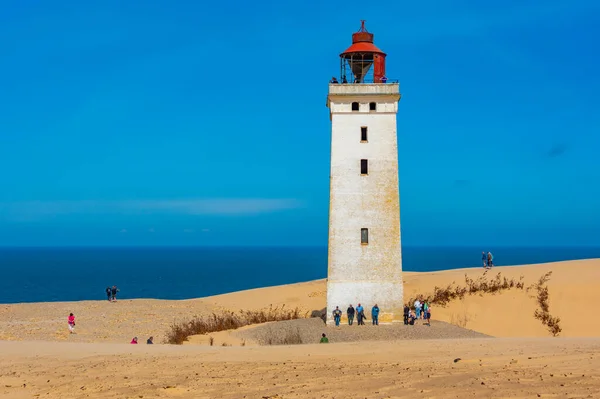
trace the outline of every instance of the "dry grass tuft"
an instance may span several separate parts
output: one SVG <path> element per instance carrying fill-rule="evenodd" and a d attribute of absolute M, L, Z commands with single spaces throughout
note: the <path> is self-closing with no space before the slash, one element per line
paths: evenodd
<path fill-rule="evenodd" d="M 308 317 L 308 314 L 301 314 L 299 308 L 291 309 L 285 309 L 285 305 L 280 308 L 271 306 L 267 309 L 251 311 L 245 310 L 241 310 L 237 313 L 224 311 L 220 313 L 212 313 L 210 316 L 202 317 L 197 316 L 188 321 L 181 322 L 172 324 L 167 334 L 166 343 L 175 344 L 181 344 L 188 339 L 189 336 L 194 335 L 206 334 L 214 332 L 236 329 L 251 324 L 258 324 L 275 321 L 293 320 Z M 211 336 L 210 343 L 212 347 L 213 340 Z"/>
<path fill-rule="evenodd" d="M 550 278 L 552 271 L 550 271 L 543 276 L 542 276 L 532 288 L 536 289 L 537 293 L 537 302 L 540 308 L 535 310 L 534 317 L 542 322 L 543 325 L 547 327 L 548 331 L 555 337 L 559 335 L 562 330 L 560 326 L 560 318 L 551 316 L 549 312 L 549 294 L 547 284 L 547 282 Z"/>
<path fill-rule="evenodd" d="M 465 285 L 456 285 L 454 282 L 445 287 L 434 287 L 434 294 L 423 295 L 419 295 L 415 298 L 410 298 L 407 305 L 412 308 L 415 301 L 418 298 L 432 304 L 443 306 L 456 299 L 463 299 L 466 295 L 485 294 L 483 293 L 495 294 L 506 290 L 515 289 L 524 289 L 524 275 L 518 281 L 513 278 L 509 279 L 502 277 L 500 271 L 492 280 L 487 280 L 487 270 L 484 274 L 475 280 L 465 274 Z"/>
<path fill-rule="evenodd" d="M 304 344 L 299 329 L 285 331 L 284 335 L 278 335 L 273 333 L 272 329 L 269 328 L 268 332 L 265 337 L 259 340 L 259 345 L 291 345 Z"/>

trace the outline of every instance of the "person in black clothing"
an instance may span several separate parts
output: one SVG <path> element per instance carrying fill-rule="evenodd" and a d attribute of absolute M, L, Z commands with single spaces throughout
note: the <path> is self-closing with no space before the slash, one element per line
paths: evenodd
<path fill-rule="evenodd" d="M 408 305 L 406 305 L 405 304 L 403 317 L 404 325 L 408 325 L 408 321 L 410 312 L 410 309 Z"/>
<path fill-rule="evenodd" d="M 147 339 L 147 344 L 153 344 L 153 338 L 152 336 Z"/>
<path fill-rule="evenodd" d="M 119 290 L 116 286 L 117 285 L 113 285 L 112 289 L 111 290 L 112 297 L 112 301 L 116 301 L 116 297 L 117 293 Z"/>
<path fill-rule="evenodd" d="M 408 324 L 410 325 L 414 325 L 415 324 L 416 316 L 413 311 L 409 316 L 408 320 Z"/>
<path fill-rule="evenodd" d="M 348 324 L 351 325 L 353 324 L 354 317 L 355 315 L 355 311 L 354 307 L 350 304 L 347 310 L 347 312 Z"/>
<path fill-rule="evenodd" d="M 109 287 L 107 287 L 105 291 L 107 295 L 107 300 L 110 301 L 111 301 L 111 288 Z"/>

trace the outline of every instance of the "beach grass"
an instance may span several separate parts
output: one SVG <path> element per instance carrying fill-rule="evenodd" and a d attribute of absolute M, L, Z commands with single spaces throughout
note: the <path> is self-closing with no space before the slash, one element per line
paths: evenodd
<path fill-rule="evenodd" d="M 181 345 L 189 336 L 207 334 L 221 331 L 237 329 L 249 325 L 259 324 L 276 321 L 294 320 L 308 317 L 308 312 L 304 313 L 297 307 L 292 309 L 286 309 L 285 305 L 273 307 L 272 304 L 269 308 L 258 310 L 241 310 L 237 312 L 223 311 L 218 313 L 214 312 L 211 315 L 202 317 L 196 316 L 190 320 L 173 323 L 166 335 L 165 343 Z"/>

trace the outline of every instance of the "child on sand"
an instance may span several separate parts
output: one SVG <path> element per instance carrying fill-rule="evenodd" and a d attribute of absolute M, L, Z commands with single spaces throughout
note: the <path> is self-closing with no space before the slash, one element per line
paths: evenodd
<path fill-rule="evenodd" d="M 415 324 L 416 316 L 414 312 L 415 311 L 411 311 L 411 312 L 408 319 L 408 323 L 409 325 L 413 325 Z"/>
<path fill-rule="evenodd" d="M 138 338 L 136 337 L 134 337 L 130 343 L 133 344 L 138 344 Z"/>
<path fill-rule="evenodd" d="M 322 336 L 321 340 L 320 338 L 320 343 L 329 343 L 328 338 L 327 338 L 325 333 L 323 333 Z"/>
<path fill-rule="evenodd" d="M 71 334 L 74 333 L 75 325 L 75 317 L 73 313 L 70 313 L 69 317 L 68 318 L 68 327 Z"/>

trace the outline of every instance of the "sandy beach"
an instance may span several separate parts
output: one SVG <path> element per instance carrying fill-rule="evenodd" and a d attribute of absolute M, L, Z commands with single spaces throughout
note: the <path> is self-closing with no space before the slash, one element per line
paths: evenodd
<path fill-rule="evenodd" d="M 420 397 L 438 398 L 471 396 L 494 397 L 594 397 L 600 389 L 600 319 L 595 304 L 600 298 L 600 260 L 583 260 L 524 266 L 496 267 L 486 272 L 480 268 L 424 273 L 405 273 L 405 298 L 433 292 L 435 286 L 465 285 L 465 277 L 492 279 L 500 272 L 503 278 L 522 280 L 526 287 L 533 286 L 545 273 L 552 272 L 547 284 L 550 315 L 560 318 L 561 333 L 555 338 L 533 315 L 538 306 L 535 289 L 507 289 L 495 294 L 479 293 L 452 301 L 445 306 L 432 306 L 433 326 L 415 325 L 406 333 L 390 330 L 391 326 L 363 326 L 366 335 L 352 338 L 353 342 L 339 342 L 349 335 L 311 319 L 310 335 L 322 331 L 331 334 L 332 343 L 277 346 L 256 346 L 250 339 L 241 346 L 241 337 L 266 326 L 249 326 L 241 330 L 216 333 L 217 342 L 228 340 L 228 346 L 208 346 L 205 337 L 192 337 L 184 346 L 161 345 L 171 323 L 221 310 L 237 311 L 270 307 L 299 307 L 305 313 L 325 307 L 325 280 L 245 291 L 193 300 L 173 301 L 142 299 L 117 301 L 91 301 L 0 305 L 0 398 L 62 397 L 147 398 L 161 397 L 206 398 L 366 397 L 371 398 Z M 77 316 L 77 334 L 69 334 L 65 319 L 71 311 Z M 129 345 L 131 337 L 138 336 L 141 344 L 152 334 L 157 345 Z"/>

